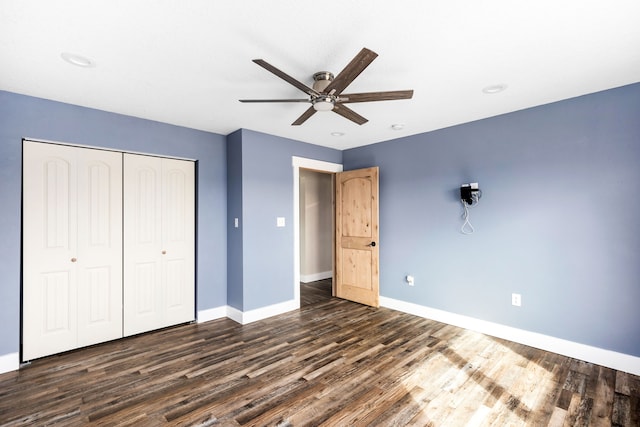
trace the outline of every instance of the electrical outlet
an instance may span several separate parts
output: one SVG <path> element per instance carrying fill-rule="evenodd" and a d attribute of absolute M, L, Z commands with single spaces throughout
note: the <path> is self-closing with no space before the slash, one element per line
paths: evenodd
<path fill-rule="evenodd" d="M 512 305 L 520 307 L 521 305 L 521 294 L 512 293 Z"/>
<path fill-rule="evenodd" d="M 405 279 L 409 286 L 414 286 L 415 282 L 414 276 L 408 275 L 407 274 L 406 279 Z"/>

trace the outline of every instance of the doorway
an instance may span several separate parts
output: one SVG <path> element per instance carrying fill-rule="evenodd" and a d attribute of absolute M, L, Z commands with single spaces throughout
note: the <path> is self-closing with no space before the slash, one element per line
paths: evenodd
<path fill-rule="evenodd" d="M 333 274 L 333 205 L 334 195 L 332 174 L 305 169 L 300 169 L 300 176 L 299 220 L 300 228 L 300 282 L 307 283 L 332 278 Z"/>
<path fill-rule="evenodd" d="M 337 172 L 341 172 L 343 168 L 341 164 L 332 163 L 323 161 L 293 156 L 292 156 L 294 192 L 293 196 L 294 200 L 294 222 L 294 284 L 293 282 L 295 304 L 300 308 L 301 258 L 301 233 L 300 218 L 300 212 L 301 206 L 300 199 L 300 194 L 301 172 L 306 174 L 306 170 L 327 174 L 331 176 Z M 333 247 L 333 225 L 328 236 Z M 331 266 L 330 270 L 333 271 L 333 252 L 331 255 Z M 308 275 L 305 279 L 313 278 Z M 333 212 L 330 217 L 333 218 Z"/>

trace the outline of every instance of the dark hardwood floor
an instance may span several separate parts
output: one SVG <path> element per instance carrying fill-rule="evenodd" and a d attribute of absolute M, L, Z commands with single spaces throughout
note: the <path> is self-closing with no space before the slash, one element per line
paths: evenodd
<path fill-rule="evenodd" d="M 330 280 L 302 286 L 302 309 L 243 326 L 226 319 L 171 328 L 38 360 L 18 371 L 0 375 L 0 425 L 5 426 L 28 425 L 201 426 L 345 426 L 349 425 L 374 426 L 640 426 L 640 377 L 383 308 L 375 309 L 330 297 Z"/>

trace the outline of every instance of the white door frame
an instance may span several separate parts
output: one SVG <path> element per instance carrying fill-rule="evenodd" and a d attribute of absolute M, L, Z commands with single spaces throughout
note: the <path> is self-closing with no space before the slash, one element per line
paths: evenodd
<path fill-rule="evenodd" d="M 300 207 L 299 192 L 300 168 L 309 169 L 321 172 L 334 173 L 343 172 L 343 165 L 324 161 L 294 156 L 292 156 L 293 176 L 293 221 L 294 243 L 294 279 L 293 283 L 294 293 L 294 304 L 297 310 L 300 306 L 300 224 L 299 211 Z"/>

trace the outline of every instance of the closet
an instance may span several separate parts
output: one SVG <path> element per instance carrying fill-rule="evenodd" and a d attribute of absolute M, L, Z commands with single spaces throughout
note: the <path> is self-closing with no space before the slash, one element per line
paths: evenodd
<path fill-rule="evenodd" d="M 193 162 L 71 146 L 24 141 L 23 150 L 22 360 L 29 360 L 134 334 L 195 320 L 195 178 Z"/>

